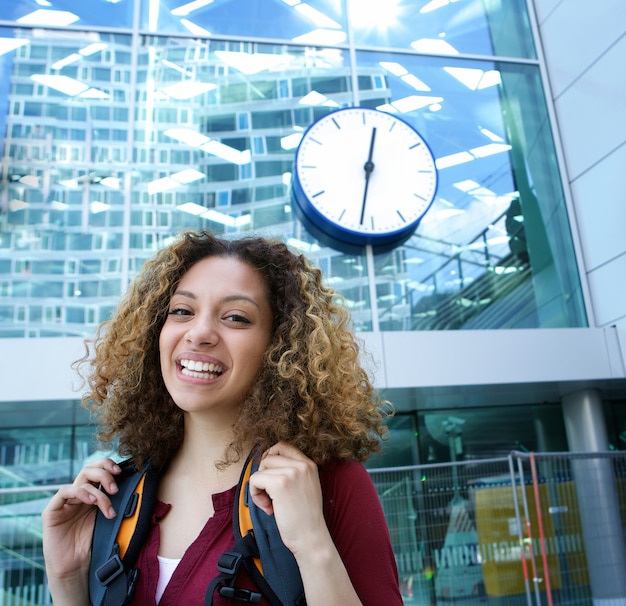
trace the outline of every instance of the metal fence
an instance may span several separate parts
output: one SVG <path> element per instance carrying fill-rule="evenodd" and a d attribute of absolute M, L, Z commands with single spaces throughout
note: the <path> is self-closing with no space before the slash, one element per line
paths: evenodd
<path fill-rule="evenodd" d="M 372 470 L 371 475 L 378 490 L 388 523 L 399 570 L 403 595 L 407 604 L 479 604 L 540 606 L 601 604 L 615 606 L 626 605 L 626 453 L 565 453 L 543 454 L 513 452 L 509 457 L 399 468 Z"/>
<path fill-rule="evenodd" d="M 387 520 L 396 557 L 405 604 L 484 604 L 523 606 L 626 605 L 626 453 L 568 453 L 540 454 L 515 452 L 503 458 L 371 470 Z M 41 546 L 40 512 L 56 487 L 22 487 L 17 477 L 15 487 L 0 487 L 0 606 L 23 606 L 51 604 L 45 583 Z"/>

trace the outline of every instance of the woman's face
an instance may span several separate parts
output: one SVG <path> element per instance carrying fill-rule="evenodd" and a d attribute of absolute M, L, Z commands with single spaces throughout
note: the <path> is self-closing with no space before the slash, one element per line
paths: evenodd
<path fill-rule="evenodd" d="M 165 384 L 175 403 L 187 413 L 207 413 L 222 416 L 227 423 L 232 423 L 238 412 L 239 405 L 251 388 L 262 364 L 263 355 L 270 343 L 272 335 L 273 318 L 265 284 L 260 274 L 250 266 L 234 258 L 218 256 L 202 259 L 190 268 L 181 280 L 170 302 L 169 312 L 160 334 L 160 363 Z"/>

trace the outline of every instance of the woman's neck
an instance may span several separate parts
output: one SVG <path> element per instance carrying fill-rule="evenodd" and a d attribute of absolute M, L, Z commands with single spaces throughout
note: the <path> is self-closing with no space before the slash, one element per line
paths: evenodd
<path fill-rule="evenodd" d="M 240 470 L 251 447 L 244 447 L 241 454 L 241 460 L 226 465 L 220 464 L 226 461 L 229 447 L 232 443 L 234 436 L 232 420 L 221 424 L 205 417 L 192 415 L 185 415 L 184 424 L 184 438 L 180 448 L 173 458 L 169 467 L 184 469 L 186 473 L 192 473 L 205 478 L 207 473 L 216 473 L 216 477 L 222 476 L 231 467 Z"/>

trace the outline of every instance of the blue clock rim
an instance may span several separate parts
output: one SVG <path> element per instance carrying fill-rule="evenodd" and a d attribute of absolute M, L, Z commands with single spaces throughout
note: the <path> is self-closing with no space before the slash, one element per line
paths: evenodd
<path fill-rule="evenodd" d="M 414 221 L 399 229 L 381 234 L 371 233 L 367 234 L 336 225 L 319 212 L 304 193 L 298 180 L 294 179 L 292 183 L 292 196 L 293 206 L 297 216 L 308 230 L 316 237 L 323 236 L 330 240 L 349 245 L 358 246 L 372 245 L 378 247 L 398 243 L 409 238 L 417 227 L 423 217 L 434 201 L 434 197 L 421 215 Z"/>
<path fill-rule="evenodd" d="M 317 238 L 330 244 L 335 243 L 350 247 L 363 247 L 367 245 L 371 245 L 377 248 L 388 248 L 399 245 L 409 239 L 435 200 L 439 184 L 439 176 L 435 166 L 435 186 L 429 203 L 417 219 L 399 229 L 381 234 L 366 234 L 335 224 L 318 211 L 305 193 L 301 185 L 297 169 L 297 162 L 300 149 L 299 144 L 294 159 L 294 165 L 291 191 L 292 205 L 298 217 L 307 229 Z M 350 106 L 333 110 L 319 117 L 303 132 L 302 140 L 307 134 L 320 120 L 327 120 L 332 115 L 350 110 L 362 110 L 387 114 L 398 120 L 403 122 L 418 135 L 434 159 L 434 155 L 428 143 L 417 129 L 403 118 L 392 113 L 368 107 L 358 106 Z"/>

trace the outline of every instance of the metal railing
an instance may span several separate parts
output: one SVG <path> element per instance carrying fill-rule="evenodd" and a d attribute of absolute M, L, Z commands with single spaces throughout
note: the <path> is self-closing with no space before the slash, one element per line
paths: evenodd
<path fill-rule="evenodd" d="M 531 281 L 531 270 L 525 245 L 523 222 L 511 220 L 511 207 L 492 220 L 489 226 L 462 245 L 417 235 L 404 246 L 408 252 L 433 258 L 433 265 L 425 275 L 413 274 L 411 280 L 405 280 L 404 293 L 387 305 L 379 303 L 381 325 L 393 317 L 402 318 L 402 323 L 395 326 L 394 330 L 446 330 L 464 328 L 472 329 L 514 327 L 534 313 L 536 304 Z"/>
<path fill-rule="evenodd" d="M 486 604 L 521 606 L 590 605 L 597 601 L 626 605 L 626 452 L 584 453 L 511 453 L 508 457 L 370 470 L 384 510 L 397 563 L 405 604 Z M 6 486 L 0 489 L 0 606 L 20 606 L 50 604 L 43 568 L 40 513 L 57 486 Z"/>

